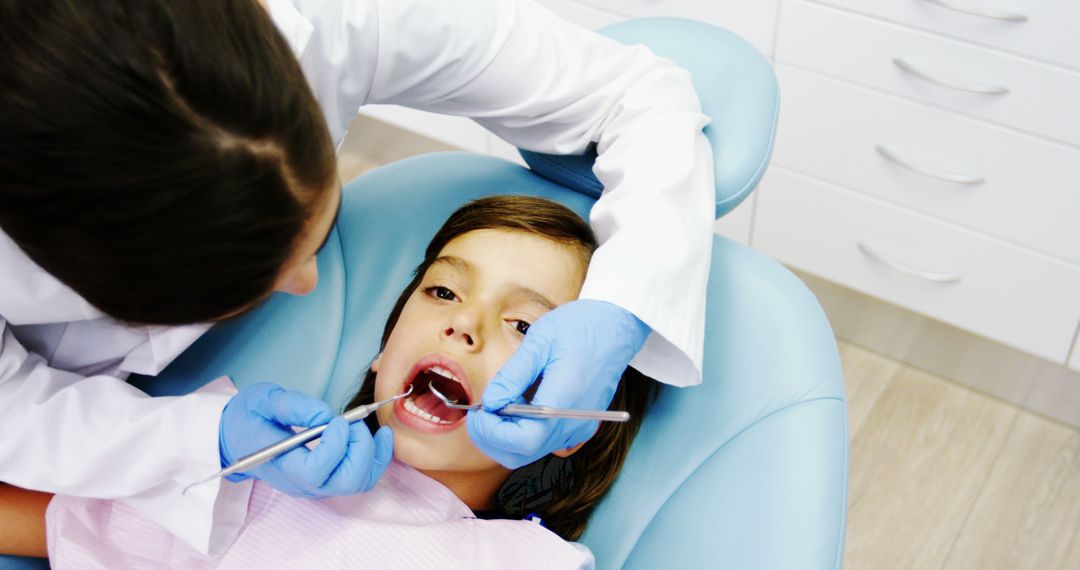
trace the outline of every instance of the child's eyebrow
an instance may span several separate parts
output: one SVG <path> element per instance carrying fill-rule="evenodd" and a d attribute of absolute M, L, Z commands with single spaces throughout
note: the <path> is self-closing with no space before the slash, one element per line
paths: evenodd
<path fill-rule="evenodd" d="M 519 285 L 510 285 L 511 294 L 521 296 L 532 302 L 539 304 L 550 310 L 556 309 L 557 305 L 541 293 L 532 289 Z M 474 269 L 473 265 L 465 259 L 454 256 L 440 256 L 433 261 L 429 268 L 441 264 L 447 264 L 467 273 L 472 273 Z"/>
<path fill-rule="evenodd" d="M 542 294 L 534 290 L 522 286 L 514 285 L 511 290 L 516 294 L 524 297 L 531 301 L 541 305 L 550 310 L 556 309 L 556 304 L 551 301 Z"/>
<path fill-rule="evenodd" d="M 457 256 L 439 256 L 433 261 L 429 267 L 433 267 L 439 264 L 449 264 L 462 271 L 472 273 L 473 271 L 473 267 L 471 263 Z"/>

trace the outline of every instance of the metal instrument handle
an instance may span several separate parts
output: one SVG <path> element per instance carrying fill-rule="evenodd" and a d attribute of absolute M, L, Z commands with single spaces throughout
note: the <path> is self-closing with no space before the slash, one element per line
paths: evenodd
<path fill-rule="evenodd" d="M 858 249 L 865 255 L 873 261 L 889 269 L 906 276 L 921 280 L 947 284 L 960 282 L 962 278 L 959 274 L 930 272 L 913 268 L 905 264 L 891 260 L 883 256 L 868 244 L 861 241 L 857 243 Z"/>
<path fill-rule="evenodd" d="M 625 422 L 630 419 L 630 413 L 623 411 L 610 411 L 578 410 L 558 408 L 540 405 L 524 404 L 509 404 L 495 412 L 500 415 L 539 418 L 559 418 Z M 458 404 L 443 394 L 432 385 L 430 389 L 433 394 L 442 401 L 445 406 L 451 409 L 466 410 L 478 410 L 482 408 L 481 403 L 467 404 Z"/>
<path fill-rule="evenodd" d="M 254 468 L 286 452 L 303 445 L 319 437 L 325 430 L 328 424 L 324 424 L 303 431 L 260 450 L 245 456 L 220 472 L 218 476 L 222 477 Z"/>
<path fill-rule="evenodd" d="M 624 422 L 630 420 L 630 414 L 625 411 L 599 411 L 566 409 L 537 405 L 530 405 L 510 404 L 497 411 L 501 415 L 508 415 L 538 418 L 558 418 Z"/>
<path fill-rule="evenodd" d="M 243 457 L 211 478 L 227 476 L 236 473 L 249 470 L 293 449 L 301 446 L 321 436 L 329 424 L 325 424 L 301 431 L 292 436 Z M 411 386 L 408 392 L 379 402 L 358 406 L 345 412 L 342 417 L 350 424 L 363 419 L 381 407 L 411 393 Z"/>
<path fill-rule="evenodd" d="M 900 58 L 894 58 L 893 63 L 903 71 L 928 82 L 944 87 L 956 90 L 973 93 L 995 95 L 1003 95 L 1009 93 L 1009 89 L 1002 86 L 965 83 L 957 81 L 937 78 L 922 71 L 916 68 L 906 61 Z"/>
<path fill-rule="evenodd" d="M 985 182 L 985 178 L 981 177 L 968 175 L 940 172 L 916 166 L 905 160 L 897 156 L 894 152 L 883 146 L 878 145 L 874 147 L 881 156 L 899 166 L 917 174 L 947 182 L 961 184 L 979 184 Z"/>
<path fill-rule="evenodd" d="M 222 477 L 249 470 L 293 449 L 305 444 L 320 436 L 327 429 L 328 423 L 320 426 L 309 428 L 296 434 L 241 458 L 228 467 L 200 481 L 194 482 L 183 489 L 182 494 L 186 494 L 191 488 Z M 349 424 L 365 418 L 384 405 L 388 404 L 408 395 L 413 391 L 411 385 L 406 392 L 385 400 L 355 407 L 345 412 L 342 416 Z"/>
<path fill-rule="evenodd" d="M 961 13 L 974 16 L 998 20 L 1016 22 L 1025 22 L 1029 18 L 1024 14 L 1020 13 L 1003 11 L 977 7 L 971 7 L 961 6 L 945 0 L 922 0 L 928 3 Z"/>

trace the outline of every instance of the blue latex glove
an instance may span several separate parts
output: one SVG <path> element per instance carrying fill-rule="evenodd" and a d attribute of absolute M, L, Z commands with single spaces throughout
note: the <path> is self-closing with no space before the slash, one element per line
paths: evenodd
<path fill-rule="evenodd" d="M 485 389 L 482 401 L 484 409 L 469 412 L 467 428 L 473 442 L 483 452 L 511 470 L 528 464 L 556 450 L 569 448 L 588 439 L 596 432 L 599 422 L 582 420 L 512 418 L 492 414 L 509 403 L 522 401 L 521 396 L 542 373 L 543 378 L 531 403 L 563 408 L 606 410 L 612 399 L 625 368 L 646 341 L 651 329 L 631 313 L 611 303 L 592 300 L 578 300 L 558 307 L 542 316 L 528 330 L 521 344 Z"/>
<path fill-rule="evenodd" d="M 314 451 L 301 446 L 246 472 L 226 477 L 234 482 L 253 476 L 290 495 L 309 498 L 353 494 L 371 490 L 390 464 L 393 447 L 393 433 L 384 426 L 373 437 L 362 420 L 351 424 L 335 414 L 325 402 L 273 384 L 261 383 L 243 388 L 228 402 L 221 417 L 219 439 L 222 467 L 227 466 L 239 458 L 291 436 L 295 433 L 289 426 L 312 427 L 330 422 Z"/>

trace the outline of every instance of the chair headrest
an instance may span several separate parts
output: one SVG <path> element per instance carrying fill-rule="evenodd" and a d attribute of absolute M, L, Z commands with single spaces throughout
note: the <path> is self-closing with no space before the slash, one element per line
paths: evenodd
<path fill-rule="evenodd" d="M 644 45 L 657 55 L 669 59 L 690 72 L 705 115 L 712 121 L 704 130 L 713 147 L 716 188 L 716 218 L 720 217 L 733 209 L 747 197 L 762 177 L 770 159 L 779 109 L 779 91 L 775 75 L 767 60 L 753 47 L 737 35 L 706 23 L 680 18 L 641 18 L 618 23 L 599 31 L 620 43 Z M 596 155 L 595 148 L 590 147 L 583 156 L 558 156 L 520 150 L 526 162 L 537 174 L 596 199 L 603 188 L 591 171 Z"/>

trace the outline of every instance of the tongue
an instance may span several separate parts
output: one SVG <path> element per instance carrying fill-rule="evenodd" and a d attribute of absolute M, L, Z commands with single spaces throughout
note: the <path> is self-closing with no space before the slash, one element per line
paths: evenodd
<path fill-rule="evenodd" d="M 414 398 L 414 402 L 418 408 L 434 416 L 450 422 L 455 422 L 461 419 L 465 416 L 465 411 L 447 408 L 444 403 L 440 400 L 431 391 L 426 391 Z"/>

